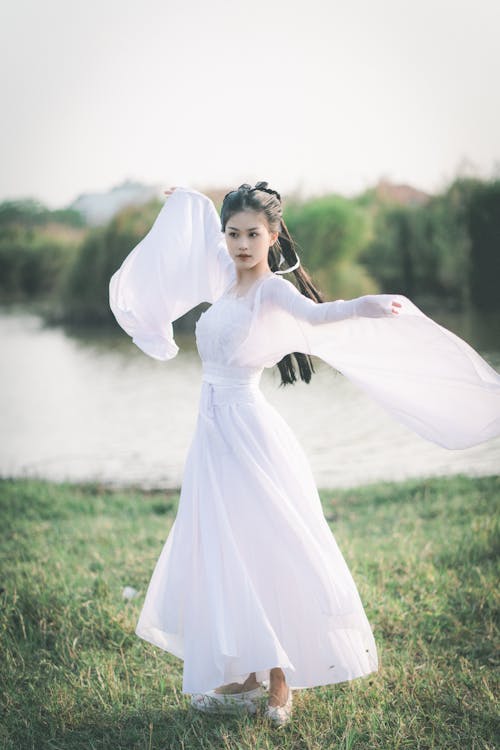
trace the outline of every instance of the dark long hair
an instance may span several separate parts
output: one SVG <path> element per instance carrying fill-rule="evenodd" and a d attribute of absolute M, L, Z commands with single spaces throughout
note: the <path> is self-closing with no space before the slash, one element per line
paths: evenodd
<path fill-rule="evenodd" d="M 279 232 L 277 241 L 269 248 L 268 263 L 271 271 L 284 270 L 279 268 L 280 253 L 285 260 L 287 267 L 292 267 L 297 261 L 297 255 L 294 242 L 282 217 L 281 197 L 278 192 L 269 188 L 267 182 L 257 182 L 253 188 L 248 184 L 244 183 L 236 190 L 229 192 L 224 198 L 221 209 L 221 228 L 224 233 L 229 218 L 240 211 L 249 210 L 265 214 L 270 233 Z M 293 357 L 299 369 L 300 378 L 308 384 L 314 371 L 312 360 L 309 355 L 297 351 L 292 354 L 288 354 L 277 364 L 282 378 L 281 385 L 293 384 L 297 379 Z M 296 281 L 296 286 L 303 295 L 317 302 L 323 302 L 324 298 L 321 292 L 314 286 L 309 274 L 301 263 L 298 268 L 292 271 Z"/>

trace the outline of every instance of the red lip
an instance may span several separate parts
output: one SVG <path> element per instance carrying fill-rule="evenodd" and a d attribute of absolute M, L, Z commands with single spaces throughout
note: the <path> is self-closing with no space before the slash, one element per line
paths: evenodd
<path fill-rule="evenodd" d="M 237 256 L 240 258 L 248 258 L 252 256 L 245 254 L 241 254 Z"/>

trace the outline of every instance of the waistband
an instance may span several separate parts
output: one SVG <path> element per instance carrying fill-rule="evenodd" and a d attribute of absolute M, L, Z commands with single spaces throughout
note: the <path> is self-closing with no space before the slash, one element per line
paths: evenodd
<path fill-rule="evenodd" d="M 230 386 L 246 385 L 249 386 L 258 386 L 264 368 L 233 366 L 222 365 L 215 363 L 204 362 L 202 366 L 202 380 L 213 385 Z"/>

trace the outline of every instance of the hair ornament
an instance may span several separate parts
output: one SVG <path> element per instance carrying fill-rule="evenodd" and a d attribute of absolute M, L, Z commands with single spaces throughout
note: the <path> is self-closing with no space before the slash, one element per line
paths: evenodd
<path fill-rule="evenodd" d="M 273 273 L 278 274 L 283 274 L 291 272 L 298 268 L 300 265 L 300 259 L 297 253 L 295 251 L 295 254 L 297 258 L 297 262 L 292 266 L 291 267 L 284 270 L 277 270 Z M 285 261 L 285 259 L 280 251 L 280 259 L 279 263 L 278 268 L 282 268 L 281 267 Z"/>
<path fill-rule="evenodd" d="M 250 189 L 249 192 L 260 191 L 262 191 L 275 196 L 281 204 L 281 196 L 277 191 L 267 187 L 267 184 L 264 188 L 264 186 L 258 186 L 262 184 L 258 183 L 255 187 Z"/>
<path fill-rule="evenodd" d="M 265 192 L 276 197 L 281 204 L 281 195 L 277 191 L 272 189 L 268 187 L 266 182 L 260 182 L 255 185 L 255 187 L 251 187 L 251 185 L 247 183 L 240 185 L 238 189 L 229 191 L 224 197 L 223 201 L 225 201 L 227 197 L 235 193 L 242 192 L 246 192 L 248 193 L 258 191 Z"/>

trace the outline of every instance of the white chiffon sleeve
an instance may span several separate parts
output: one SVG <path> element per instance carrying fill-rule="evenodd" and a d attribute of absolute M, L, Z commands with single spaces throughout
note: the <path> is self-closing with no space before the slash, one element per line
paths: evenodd
<path fill-rule="evenodd" d="M 288 280 L 282 278 L 282 284 L 272 286 L 272 291 L 274 304 L 287 311 L 298 320 L 305 321 L 313 325 L 317 325 L 330 322 L 361 317 L 380 317 L 393 316 L 391 308 L 391 301 L 396 297 L 389 295 L 367 295 L 349 300 L 338 300 L 319 303 L 305 296 Z"/>
<path fill-rule="evenodd" d="M 466 342 L 428 317 L 405 296 L 397 294 L 370 295 L 352 300 L 317 303 L 305 297 L 287 280 L 277 276 L 266 278 L 259 286 L 256 293 L 249 332 L 234 354 L 233 365 L 272 367 L 288 353 L 300 352 L 321 358 L 366 392 L 397 420 L 427 440 L 449 449 L 467 448 L 500 435 L 500 375 Z M 390 312 L 392 300 L 402 303 L 397 315 Z"/>
<path fill-rule="evenodd" d="M 148 355 L 159 360 L 167 360 L 176 356 L 179 348 L 174 340 L 172 322 L 200 303 L 215 301 L 235 278 L 234 262 L 229 255 L 217 212 L 211 200 L 197 191 L 177 187 L 166 201 L 149 232 L 128 255 L 109 281 L 109 305 L 118 323 L 132 338 L 133 342 Z"/>

